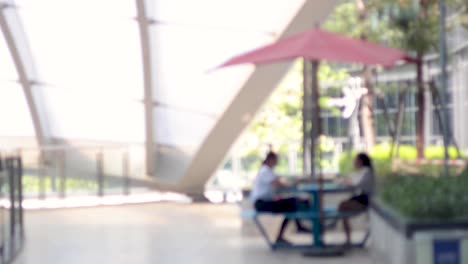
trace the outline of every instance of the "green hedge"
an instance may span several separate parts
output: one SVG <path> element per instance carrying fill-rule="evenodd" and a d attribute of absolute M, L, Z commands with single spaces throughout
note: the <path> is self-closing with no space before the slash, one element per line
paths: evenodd
<path fill-rule="evenodd" d="M 369 153 L 373 161 L 373 164 L 376 169 L 376 173 L 380 176 L 388 175 L 391 171 L 390 154 L 391 150 L 391 146 L 388 144 L 379 144 L 374 147 Z M 357 153 L 355 150 L 350 153 L 348 152 L 341 154 L 339 161 L 339 167 L 340 173 L 345 175 L 350 173 L 354 170 L 353 166 L 354 158 Z M 417 153 L 415 147 L 407 145 L 401 145 L 399 148 L 399 157 L 402 159 L 414 159 L 417 157 Z"/>
<path fill-rule="evenodd" d="M 424 153 L 425 158 L 430 159 L 443 159 L 445 155 L 444 150 L 445 149 L 441 146 L 429 146 L 425 148 Z M 449 147 L 448 149 L 449 157 L 453 159 L 457 158 L 457 151 L 455 147 Z M 462 154 L 461 152 L 462 157 L 464 156 L 463 152 Z"/>
<path fill-rule="evenodd" d="M 349 152 L 344 152 L 340 155 L 339 160 L 339 170 L 340 174 L 346 175 L 350 173 L 354 170 L 354 166 L 353 164 L 355 155 L 356 157 L 357 152 L 353 151 Z"/>
<path fill-rule="evenodd" d="M 88 190 L 97 190 L 97 183 L 94 181 L 83 179 L 66 178 L 65 185 L 67 191 Z M 23 184 L 23 190 L 25 193 L 34 192 L 39 192 L 40 188 L 40 182 L 38 176 L 32 175 L 24 175 L 22 180 Z M 44 176 L 43 179 L 43 183 L 46 191 L 52 191 L 52 178 L 49 176 Z M 61 184 L 61 180 L 57 178 L 56 182 L 57 188 Z"/>
<path fill-rule="evenodd" d="M 465 171 L 461 176 L 455 177 L 438 177 L 416 176 L 401 176 L 387 177 L 384 181 L 379 196 L 384 202 L 403 215 L 412 219 L 446 220 L 447 219 L 463 219 L 468 218 L 468 173 Z"/>
<path fill-rule="evenodd" d="M 369 153 L 370 155 L 373 159 L 382 160 L 387 160 L 390 158 L 391 146 L 390 144 L 378 144 L 373 147 Z M 415 147 L 414 146 L 406 145 L 400 145 L 398 149 L 398 156 L 402 159 L 408 160 L 412 159 L 416 159 L 417 155 L 417 151 Z"/>
<path fill-rule="evenodd" d="M 387 176 L 391 174 L 391 165 L 390 156 L 391 148 L 390 144 L 378 144 L 369 152 L 378 176 Z M 350 156 L 349 152 L 342 153 L 339 160 L 339 166 L 340 174 L 347 175 L 353 171 L 353 161 L 357 152 L 353 151 Z M 400 145 L 398 152 L 400 159 L 407 160 L 413 160 L 417 158 L 417 152 L 415 146 L 405 145 Z M 440 159 L 444 158 L 444 148 L 440 146 L 429 146 L 425 148 L 425 158 L 430 159 Z M 441 166 L 436 166 L 428 165 L 426 166 L 421 166 L 423 172 L 432 173 L 439 172 Z M 457 158 L 457 152 L 455 147 L 449 147 L 449 154 L 450 158 Z"/>

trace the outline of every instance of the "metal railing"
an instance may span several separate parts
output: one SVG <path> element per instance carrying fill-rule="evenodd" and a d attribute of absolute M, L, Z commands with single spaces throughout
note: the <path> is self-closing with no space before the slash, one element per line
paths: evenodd
<path fill-rule="evenodd" d="M 138 160 L 131 164 L 130 158 L 131 146 L 126 146 L 52 146 L 37 148 L 23 148 L 17 150 L 18 155 L 23 158 L 25 171 L 24 184 L 25 199 L 36 198 L 40 200 L 51 198 L 66 198 L 70 196 L 95 196 L 102 197 L 106 195 L 129 195 L 134 191 L 138 192 L 147 189 L 143 183 L 143 164 L 138 164 Z"/>
<path fill-rule="evenodd" d="M 23 198 L 22 180 L 23 170 L 22 161 L 21 157 L 15 154 L 4 154 L 0 159 L 0 242 L 0 263 L 11 263 L 22 249 L 24 242 L 24 227 L 23 208 L 22 204 Z"/>

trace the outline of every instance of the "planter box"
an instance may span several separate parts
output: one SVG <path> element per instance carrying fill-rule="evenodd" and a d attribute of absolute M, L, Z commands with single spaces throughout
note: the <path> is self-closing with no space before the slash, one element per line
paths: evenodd
<path fill-rule="evenodd" d="M 372 247 L 372 255 L 373 263 L 380 264 L 468 264 L 468 220 L 446 221 L 417 221 L 406 218 L 382 202 L 378 200 L 373 202 L 370 213 L 371 219 Z"/>

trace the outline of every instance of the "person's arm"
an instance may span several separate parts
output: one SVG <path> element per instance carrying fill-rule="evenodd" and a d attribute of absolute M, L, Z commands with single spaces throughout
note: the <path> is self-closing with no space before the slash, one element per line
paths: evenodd
<path fill-rule="evenodd" d="M 258 176 L 257 175 L 260 184 L 263 185 L 270 185 L 274 187 L 282 187 L 284 184 L 280 177 L 274 173 L 271 169 L 262 169 L 260 173 L 263 174 Z"/>
<path fill-rule="evenodd" d="M 288 187 L 289 185 L 289 184 L 285 182 L 282 178 L 277 176 L 277 177 L 270 183 L 276 187 Z"/>
<path fill-rule="evenodd" d="M 345 179 L 343 179 L 341 184 L 342 184 L 356 188 L 362 188 L 366 183 L 367 178 L 369 171 L 367 170 L 361 170 L 356 173 Z"/>
<path fill-rule="evenodd" d="M 278 178 L 277 178 L 271 182 L 271 185 L 275 188 L 279 188 L 283 187 L 283 185 L 280 179 Z"/>
<path fill-rule="evenodd" d="M 293 181 L 288 180 L 281 177 L 277 177 L 276 179 L 271 182 L 271 185 L 272 183 L 274 187 L 279 188 L 285 188 L 294 187 L 300 184 L 302 184 L 310 182 L 310 179 L 306 179 L 302 178 L 298 179 L 294 179 Z"/>
<path fill-rule="evenodd" d="M 303 184 L 310 183 L 312 181 L 311 178 L 298 178 L 294 181 L 294 185 Z"/>
<path fill-rule="evenodd" d="M 353 181 L 352 176 L 348 177 L 345 177 L 336 179 L 335 182 L 339 184 L 350 186 L 353 186 L 354 185 Z"/>
<path fill-rule="evenodd" d="M 349 177 L 340 178 L 336 180 L 336 183 L 356 188 L 360 188 L 365 180 L 365 174 L 362 170 L 347 176 Z"/>

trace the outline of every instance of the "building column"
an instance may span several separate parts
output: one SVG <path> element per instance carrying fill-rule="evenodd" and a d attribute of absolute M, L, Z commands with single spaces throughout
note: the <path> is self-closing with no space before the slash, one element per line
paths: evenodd
<path fill-rule="evenodd" d="M 20 43 L 21 40 L 27 39 L 26 37 L 20 38 L 17 36 L 22 35 L 26 35 L 16 12 L 16 7 L 10 3 L 6 2 L 0 2 L 0 27 L 11 55 L 13 61 L 19 78 L 19 82 L 22 87 L 33 124 L 37 142 L 39 146 L 43 146 L 47 144 L 47 133 L 45 121 L 45 113 L 40 114 L 38 105 L 38 101 L 33 90 L 36 80 L 32 79 L 36 76 L 26 70 L 33 68 L 34 62 L 31 55 L 30 57 L 29 43 Z M 12 23 L 13 19 L 19 20 Z"/>
<path fill-rule="evenodd" d="M 152 24 L 152 20 L 148 16 L 148 12 L 146 2 L 145 0 L 136 0 L 137 14 L 136 19 L 138 23 L 140 36 L 142 55 L 144 86 L 144 99 L 143 99 L 145 115 L 145 144 L 146 174 L 153 177 L 155 174 L 155 150 L 154 127 L 154 108 L 153 87 L 154 83 L 153 76 L 153 70 L 150 28 Z"/>

